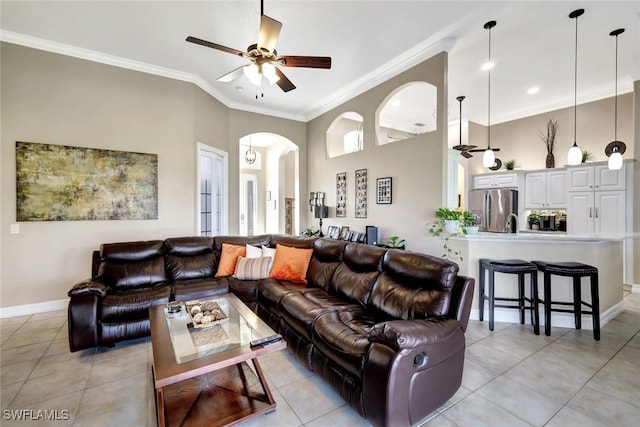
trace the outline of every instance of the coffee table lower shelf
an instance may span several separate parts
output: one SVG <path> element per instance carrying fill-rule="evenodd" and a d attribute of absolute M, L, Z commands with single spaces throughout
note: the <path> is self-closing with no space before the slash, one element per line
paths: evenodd
<path fill-rule="evenodd" d="M 256 372 L 253 371 L 247 361 L 233 365 L 182 381 L 156 390 L 156 406 L 159 426 L 224 426 L 233 425 L 252 417 L 274 411 L 276 407 L 276 403 L 272 396 L 257 360 L 251 359 Z"/>

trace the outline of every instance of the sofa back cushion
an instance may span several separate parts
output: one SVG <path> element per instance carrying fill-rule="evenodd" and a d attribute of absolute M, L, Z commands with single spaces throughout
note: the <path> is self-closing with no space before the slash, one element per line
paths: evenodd
<path fill-rule="evenodd" d="M 339 295 L 353 302 L 359 303 L 365 306 L 371 292 L 372 287 L 380 273 L 381 263 L 386 250 L 382 248 L 364 244 L 350 243 L 345 246 L 341 264 L 339 264 L 331 278 L 329 286 L 329 292 Z"/>
<path fill-rule="evenodd" d="M 147 241 L 105 244 L 101 245 L 100 250 L 101 263 L 97 274 L 102 277 L 105 283 L 116 290 L 126 290 L 153 286 L 166 280 L 162 241 Z"/>
<path fill-rule="evenodd" d="M 313 253 L 307 273 L 307 277 L 308 287 L 318 287 L 328 291 L 332 277 L 336 269 L 342 260 L 343 252 L 348 242 L 338 240 L 324 239 L 320 238 L 315 240 L 313 244 Z"/>
<path fill-rule="evenodd" d="M 367 306 L 377 316 L 398 319 L 419 319 L 444 315 L 448 313 L 451 302 L 451 293 L 457 277 L 458 265 L 446 260 L 428 255 L 398 250 L 390 250 L 385 254 L 382 264 L 382 272 L 373 287 Z"/>
<path fill-rule="evenodd" d="M 285 246 L 297 248 L 309 249 L 313 247 L 314 242 L 317 238 L 313 237 L 309 238 L 309 237 L 294 236 L 279 234 L 275 234 L 271 236 L 270 244 L 265 245 L 275 249 L 278 244 Z"/>
<path fill-rule="evenodd" d="M 195 236 L 191 237 L 169 238 L 164 241 L 166 254 L 165 262 L 168 276 L 173 280 L 177 280 L 200 279 L 214 276 L 216 269 L 216 262 L 213 247 L 213 238 L 200 236 Z"/>

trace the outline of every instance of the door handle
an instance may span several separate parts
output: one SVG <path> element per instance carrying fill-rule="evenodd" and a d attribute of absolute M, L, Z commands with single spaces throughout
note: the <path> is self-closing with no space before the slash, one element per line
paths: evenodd
<path fill-rule="evenodd" d="M 589 216 L 591 219 L 592 215 L 592 209 L 594 208 L 589 208 Z"/>
<path fill-rule="evenodd" d="M 598 209 L 596 206 L 595 211 L 595 217 L 598 218 Z"/>

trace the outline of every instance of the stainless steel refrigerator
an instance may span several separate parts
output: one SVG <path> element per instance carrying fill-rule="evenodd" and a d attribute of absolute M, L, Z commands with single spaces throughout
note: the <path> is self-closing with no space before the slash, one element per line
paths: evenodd
<path fill-rule="evenodd" d="M 469 192 L 468 210 L 475 215 L 479 217 L 479 231 L 503 233 L 516 233 L 517 219 L 508 216 L 511 214 L 518 215 L 518 191 L 514 189 L 488 189 L 486 190 L 473 190 Z"/>

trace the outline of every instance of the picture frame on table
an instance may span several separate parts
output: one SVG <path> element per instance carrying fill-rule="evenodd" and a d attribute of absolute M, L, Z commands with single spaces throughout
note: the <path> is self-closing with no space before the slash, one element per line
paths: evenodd
<path fill-rule="evenodd" d="M 340 230 L 339 237 L 340 240 L 347 240 L 346 236 L 349 232 L 350 230 L 349 226 L 342 226 Z"/>
<path fill-rule="evenodd" d="M 392 204 L 392 177 L 384 177 L 376 179 L 376 204 Z"/>
<path fill-rule="evenodd" d="M 327 238 L 332 239 L 337 239 L 339 236 L 339 231 L 340 231 L 339 227 L 335 226 L 329 226 L 327 232 Z"/>

